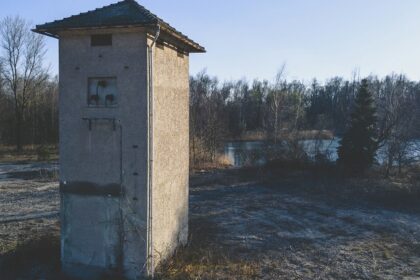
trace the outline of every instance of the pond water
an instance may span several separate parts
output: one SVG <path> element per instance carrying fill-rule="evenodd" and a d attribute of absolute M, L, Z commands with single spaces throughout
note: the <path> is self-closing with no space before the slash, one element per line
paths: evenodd
<path fill-rule="evenodd" d="M 267 161 L 267 150 L 279 150 L 284 149 L 284 145 L 280 144 L 274 145 L 275 144 L 270 144 L 266 141 L 236 141 L 232 142 L 226 142 L 224 148 L 223 153 L 230 161 L 234 167 L 251 166 L 263 166 Z M 336 161 L 338 157 L 337 150 L 339 146 L 340 138 L 336 138 L 329 140 L 303 140 L 299 141 L 299 144 L 310 159 L 314 160 L 318 151 L 325 155 L 329 161 Z M 420 140 L 413 141 L 413 146 L 411 154 L 413 158 L 420 160 Z M 385 148 L 378 151 L 376 159 L 381 165 L 384 162 L 385 156 Z"/>

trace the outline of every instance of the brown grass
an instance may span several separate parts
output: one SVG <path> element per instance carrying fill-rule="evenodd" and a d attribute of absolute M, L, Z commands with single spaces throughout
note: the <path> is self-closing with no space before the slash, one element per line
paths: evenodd
<path fill-rule="evenodd" d="M 229 255 L 229 250 L 217 244 L 217 234 L 219 230 L 216 224 L 211 223 L 207 220 L 193 219 L 190 224 L 190 231 L 189 240 L 187 246 L 178 250 L 175 255 L 159 267 L 157 273 L 157 279 L 183 280 L 192 279 L 254 279 L 261 275 L 260 267 L 258 263 L 250 261 L 244 261 Z"/>
<path fill-rule="evenodd" d="M 260 266 L 257 262 L 235 261 L 231 260 L 228 256 L 221 253 L 215 253 L 210 250 L 199 249 L 193 250 L 187 248 L 178 252 L 171 261 L 163 266 L 160 270 L 157 276 L 157 279 L 170 279 L 175 280 L 198 279 L 256 279 L 260 274 Z"/>
<path fill-rule="evenodd" d="M 213 161 L 205 160 L 199 161 L 194 164 L 191 165 L 191 167 L 192 171 L 203 170 L 210 170 L 225 169 L 233 166 L 233 164 L 231 160 L 228 156 L 221 154 L 217 154 L 215 160 Z"/>
<path fill-rule="evenodd" d="M 295 132 L 294 137 L 300 140 L 311 139 L 320 139 L 329 140 L 334 138 L 334 133 L 329 130 L 303 130 Z M 239 137 L 235 137 L 229 140 L 234 141 L 265 141 L 269 139 L 269 135 L 264 131 L 247 131 L 243 133 Z M 287 137 L 291 134 L 289 130 L 285 130 L 278 133 L 278 139 L 282 139 Z"/>
<path fill-rule="evenodd" d="M 24 146 L 22 152 L 17 152 L 15 146 L 0 145 L 0 162 L 15 163 L 25 162 L 42 161 L 54 161 L 58 160 L 58 145 L 30 145 Z"/>

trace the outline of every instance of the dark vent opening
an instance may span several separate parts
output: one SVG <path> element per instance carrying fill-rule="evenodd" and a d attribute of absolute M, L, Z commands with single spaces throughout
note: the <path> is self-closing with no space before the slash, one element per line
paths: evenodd
<path fill-rule="evenodd" d="M 110 34 L 101 34 L 99 35 L 92 35 L 91 38 L 91 46 L 112 46 L 112 35 Z"/>

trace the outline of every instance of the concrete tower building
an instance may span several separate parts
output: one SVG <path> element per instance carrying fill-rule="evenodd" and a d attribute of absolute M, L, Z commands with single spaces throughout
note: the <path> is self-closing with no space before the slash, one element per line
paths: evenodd
<path fill-rule="evenodd" d="M 159 262 L 173 253 L 177 246 L 187 241 L 188 225 L 189 123 L 189 53 L 205 52 L 205 49 L 132 0 L 125 1 L 57 21 L 37 26 L 33 31 L 59 39 L 60 141 L 60 180 L 61 202 L 61 253 L 63 268 L 68 274 L 91 279 L 109 272 L 123 275 L 129 279 L 137 279 L 153 272 Z"/>

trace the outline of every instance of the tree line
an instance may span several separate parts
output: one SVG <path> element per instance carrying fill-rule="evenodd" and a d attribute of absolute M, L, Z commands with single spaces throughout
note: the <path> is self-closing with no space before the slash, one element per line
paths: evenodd
<path fill-rule="evenodd" d="M 322 84 L 315 80 L 308 84 L 295 80 L 288 81 L 285 76 L 283 66 L 273 81 L 262 80 L 247 81 L 243 79 L 238 81 L 220 82 L 216 77 L 212 77 L 205 72 L 200 73 L 190 79 L 191 112 L 190 124 L 191 130 L 192 162 L 215 160 L 218 150 L 226 139 L 243 139 L 249 131 L 258 132 L 264 139 L 274 142 L 282 141 L 294 145 L 302 138 L 324 137 L 323 131 L 330 131 L 332 135 L 341 136 L 349 129 L 357 95 L 362 83 L 356 76 L 350 80 L 339 77 L 331 78 Z M 366 88 L 372 95 L 375 111 L 375 132 L 378 148 L 386 147 L 387 162 L 391 165 L 399 158 L 400 162 L 409 160 L 410 154 L 408 147 L 412 140 L 420 138 L 420 82 L 410 80 L 404 75 L 391 74 L 383 78 L 371 76 L 364 79 Z"/>
<path fill-rule="evenodd" d="M 58 109 L 57 105 L 58 95 L 58 86 L 57 79 L 48 74 L 48 68 L 44 66 L 44 59 L 46 51 L 44 38 L 40 35 L 31 32 L 29 23 L 20 17 L 5 17 L 0 23 L 0 138 L 1 144 L 15 145 L 17 151 L 21 151 L 24 144 L 53 144 L 58 142 Z"/>
<path fill-rule="evenodd" d="M 190 140 L 192 165 L 202 161 L 214 161 L 224 142 L 229 139 L 264 139 L 275 143 L 287 141 L 295 146 L 298 139 L 330 135 L 343 135 L 349 128 L 356 97 L 362 81 L 355 75 L 350 81 L 340 77 L 334 77 L 322 83 L 314 79 L 309 83 L 287 79 L 284 64 L 273 80 L 258 80 L 248 81 L 244 79 L 223 82 L 203 71 L 190 78 Z M 0 22 L 0 145 L 15 145 L 19 152 L 25 144 L 58 144 L 58 78 L 51 75 L 44 63 L 46 50 L 44 37 L 30 31 L 30 25 L 21 17 L 7 17 Z M 406 151 L 411 139 L 420 139 L 420 82 L 410 80 L 404 75 L 391 74 L 383 78 L 372 76 L 366 77 L 366 87 L 372 94 L 376 111 L 375 125 L 378 146 L 387 146 L 389 162 L 407 157 Z"/>

